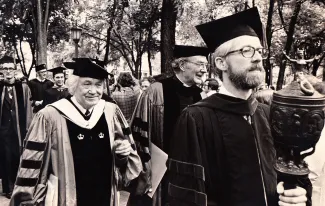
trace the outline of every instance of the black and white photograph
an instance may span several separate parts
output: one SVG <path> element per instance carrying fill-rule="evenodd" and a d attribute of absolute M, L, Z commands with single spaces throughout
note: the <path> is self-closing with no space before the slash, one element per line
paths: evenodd
<path fill-rule="evenodd" d="M 0 206 L 325 206 L 325 0 L 0 0 Z"/>

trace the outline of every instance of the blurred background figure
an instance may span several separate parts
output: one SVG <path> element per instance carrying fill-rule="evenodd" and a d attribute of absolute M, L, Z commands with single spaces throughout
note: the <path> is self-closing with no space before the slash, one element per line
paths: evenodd
<path fill-rule="evenodd" d="M 48 89 L 45 91 L 44 100 L 44 106 L 45 106 L 68 96 L 69 96 L 68 88 L 65 85 L 65 72 L 66 68 L 62 67 L 56 67 L 48 71 L 53 73 L 54 86 L 53 87 Z"/>
<path fill-rule="evenodd" d="M 149 86 L 156 81 L 155 80 L 153 77 L 144 77 L 140 82 L 140 84 L 142 91 L 146 91 Z"/>
<path fill-rule="evenodd" d="M 149 78 L 144 77 L 146 78 L 143 78 L 140 82 L 140 84 L 142 91 L 148 90 L 147 89 L 150 85 L 151 84 L 148 79 Z"/>
<path fill-rule="evenodd" d="M 0 84 L 4 82 L 4 76 L 3 72 L 0 72 Z"/>
<path fill-rule="evenodd" d="M 117 85 L 111 96 L 116 101 L 122 112 L 128 122 L 129 123 L 132 117 L 135 108 L 139 97 L 141 93 L 141 90 L 139 85 L 137 81 L 131 74 L 132 73 L 121 73 L 118 78 L 117 81 Z"/>
<path fill-rule="evenodd" d="M 45 90 L 49 89 L 49 88 L 53 87 L 54 83 L 51 81 L 47 79 L 47 66 L 44 64 L 42 64 L 35 67 L 37 73 L 37 77 L 36 78 L 29 81 L 28 83 L 29 89 L 30 87 L 33 102 L 32 103 L 33 109 L 33 113 L 36 113 L 43 108 L 44 108 L 44 98 Z"/>
<path fill-rule="evenodd" d="M 325 195 L 324 191 L 325 185 L 325 150 L 324 152 L 325 144 L 325 130 L 323 127 L 319 141 L 317 143 L 315 148 L 315 152 L 311 155 L 306 157 L 305 161 L 306 161 L 309 167 L 310 171 L 309 178 L 312 184 L 312 202 L 313 206 L 321 206 L 325 205 Z M 312 84 L 315 90 L 319 92 L 320 94 L 325 95 L 325 82 L 317 82 L 313 84 Z"/>
<path fill-rule="evenodd" d="M 219 83 L 216 79 L 210 78 L 205 81 L 203 90 L 206 92 L 207 97 L 211 96 L 213 94 L 217 93 L 219 89 L 220 85 Z"/>

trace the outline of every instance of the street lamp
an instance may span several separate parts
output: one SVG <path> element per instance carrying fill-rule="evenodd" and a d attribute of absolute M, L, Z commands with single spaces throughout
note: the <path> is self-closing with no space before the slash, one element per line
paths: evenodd
<path fill-rule="evenodd" d="M 80 39 L 82 31 L 82 29 L 76 27 L 72 27 L 74 28 L 71 28 L 71 32 L 72 38 L 75 43 L 75 57 L 78 58 L 78 43 Z"/>
<path fill-rule="evenodd" d="M 269 86 L 272 86 L 273 82 L 273 77 L 272 79 L 273 75 L 273 66 L 275 62 L 275 57 L 271 56 L 273 57 L 270 57 L 269 62 L 270 60 L 270 81 Z"/>

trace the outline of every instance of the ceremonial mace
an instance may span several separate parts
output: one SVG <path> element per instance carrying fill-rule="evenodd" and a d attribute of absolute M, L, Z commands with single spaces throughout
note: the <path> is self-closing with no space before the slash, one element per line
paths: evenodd
<path fill-rule="evenodd" d="M 287 189 L 295 188 L 300 177 L 308 177 L 309 171 L 308 166 L 304 160 L 304 158 L 314 153 L 316 144 L 320 138 L 321 132 L 324 126 L 324 117 L 325 97 L 317 92 L 305 77 L 302 71 L 297 71 L 293 82 L 283 89 L 274 93 L 270 111 L 271 125 L 271 130 L 276 150 L 276 160 L 274 167 L 277 172 L 279 180 L 285 183 L 284 187 Z"/>

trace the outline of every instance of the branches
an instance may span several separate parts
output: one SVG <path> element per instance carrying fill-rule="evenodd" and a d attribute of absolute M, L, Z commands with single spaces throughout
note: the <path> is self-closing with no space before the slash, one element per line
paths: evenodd
<path fill-rule="evenodd" d="M 288 30 L 287 30 L 285 22 L 283 16 L 283 11 L 282 13 L 283 9 L 283 0 L 278 0 L 278 5 L 277 3 L 278 7 L 278 11 L 282 25 L 283 25 L 284 30 L 288 36 Z"/>

